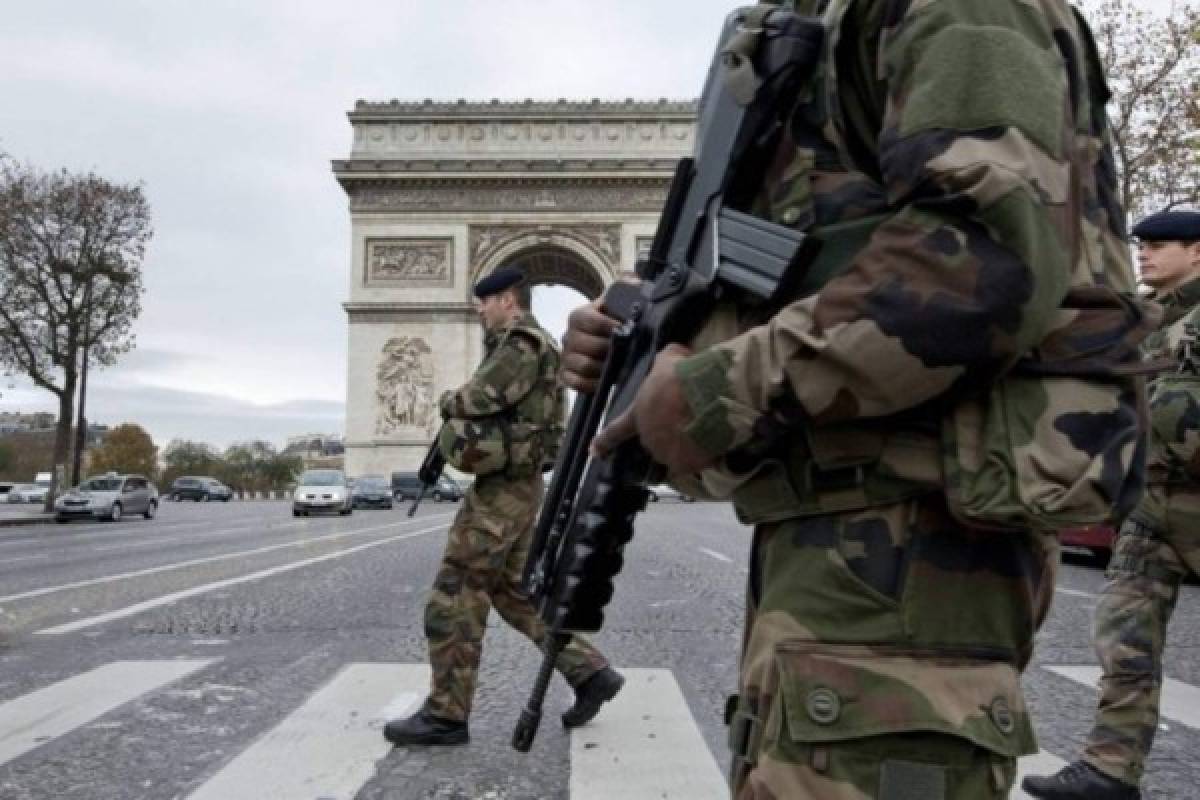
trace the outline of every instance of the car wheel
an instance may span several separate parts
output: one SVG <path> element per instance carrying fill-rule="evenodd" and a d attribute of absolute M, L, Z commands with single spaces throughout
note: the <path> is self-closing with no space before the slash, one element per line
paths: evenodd
<path fill-rule="evenodd" d="M 152 519 L 155 517 L 157 510 L 157 502 L 151 501 L 143 513 L 144 518 L 148 520 Z"/>
<path fill-rule="evenodd" d="M 695 498 L 690 496 L 684 495 L 680 495 L 681 502 L 687 503 L 691 503 L 695 502 Z"/>
<path fill-rule="evenodd" d="M 112 522 L 116 522 L 121 519 L 122 511 L 120 503 L 114 503 L 110 509 L 107 519 Z"/>
<path fill-rule="evenodd" d="M 69 522 L 68 518 L 60 516 L 55 517 L 55 522 L 59 524 L 65 524 Z"/>
<path fill-rule="evenodd" d="M 436 490 L 432 494 L 432 498 L 435 503 L 442 503 L 442 495 L 440 491 Z"/>
<path fill-rule="evenodd" d="M 653 491 L 649 491 L 649 502 L 658 502 L 659 498 L 658 494 Z"/>
<path fill-rule="evenodd" d="M 222 502 L 229 502 L 231 498 L 228 495 L 222 498 Z"/>

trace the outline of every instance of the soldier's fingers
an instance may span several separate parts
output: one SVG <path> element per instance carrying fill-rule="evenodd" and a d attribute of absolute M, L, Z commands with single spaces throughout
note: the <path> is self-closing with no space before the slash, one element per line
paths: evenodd
<path fill-rule="evenodd" d="M 561 383 L 572 390 L 586 394 L 590 394 L 596 391 L 599 381 L 582 376 L 575 372 L 565 369 L 560 371 L 559 376 Z"/>
<path fill-rule="evenodd" d="M 578 307 L 568 315 L 568 335 L 574 332 L 608 338 L 619 325 L 618 321 L 604 313 L 600 308 L 599 300 L 591 303 Z"/>
<path fill-rule="evenodd" d="M 610 349 L 610 339 L 585 333 L 568 331 L 563 340 L 563 356 L 582 356 L 591 360 L 604 361 Z"/>
<path fill-rule="evenodd" d="M 633 410 L 629 409 L 622 414 L 597 433 L 591 444 L 590 452 L 593 457 L 601 458 L 605 457 L 621 444 L 637 436 L 637 428 Z"/>
<path fill-rule="evenodd" d="M 581 379 L 585 381 L 594 381 L 599 378 L 603 370 L 604 361 L 591 358 L 583 354 L 577 353 L 564 353 L 562 360 L 562 371 L 564 375 L 568 374 L 577 379 Z"/>

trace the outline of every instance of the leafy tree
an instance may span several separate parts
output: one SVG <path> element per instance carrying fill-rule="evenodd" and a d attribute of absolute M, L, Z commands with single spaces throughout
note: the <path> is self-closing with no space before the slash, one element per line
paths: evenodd
<path fill-rule="evenodd" d="M 165 467 L 161 477 L 162 484 L 169 487 L 176 478 L 185 475 L 216 475 L 220 470 L 222 459 L 219 453 L 208 444 L 178 439 L 170 441 L 163 452 L 163 460 Z"/>
<path fill-rule="evenodd" d="M 223 482 L 240 491 L 261 491 L 282 488 L 292 481 L 303 464 L 299 457 L 281 454 L 268 442 L 257 440 L 232 444 L 225 452 L 222 466 L 218 470 L 218 476 Z"/>
<path fill-rule="evenodd" d="M 1161 17 L 1140 9 L 1132 0 L 1093 0 L 1085 10 L 1093 28 L 1114 97 L 1110 109 L 1122 200 L 1126 210 L 1134 219 L 1172 205 L 1200 204 L 1200 9 L 1193 0 L 1174 1 L 1168 14 Z"/>
<path fill-rule="evenodd" d="M 3 439 L 3 445 L 12 455 L 12 460 L 8 466 L 0 470 L 0 479 L 16 482 L 31 482 L 39 471 L 45 471 L 51 462 L 54 440 L 54 432 L 42 431 L 8 433 Z"/>
<path fill-rule="evenodd" d="M 53 457 L 42 469 L 67 463 L 80 360 L 85 351 L 91 364 L 110 365 L 133 345 L 132 323 L 139 313 L 142 290 L 141 264 L 151 232 L 149 205 L 140 186 L 119 185 L 92 174 L 45 172 L 0 154 L 0 367 L 26 376 L 37 386 L 56 395 L 59 407 Z M 46 504 L 49 510 L 58 487 L 53 485 Z"/>
<path fill-rule="evenodd" d="M 0 442 L 0 475 L 4 474 L 13 466 L 15 459 L 11 446 L 3 442 Z"/>
<path fill-rule="evenodd" d="M 102 445 L 91 453 L 90 468 L 93 474 L 108 472 L 137 473 L 153 478 L 157 473 L 157 449 L 148 433 L 137 424 L 127 423 L 115 427 L 107 434 Z"/>

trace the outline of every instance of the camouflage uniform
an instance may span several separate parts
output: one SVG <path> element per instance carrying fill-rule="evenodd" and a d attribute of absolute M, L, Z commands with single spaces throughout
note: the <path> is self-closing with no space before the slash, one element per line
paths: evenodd
<path fill-rule="evenodd" d="M 968 526 L 951 512 L 943 475 L 942 430 L 947 399 L 992 381 L 1045 336 L 1069 288 L 1087 285 L 1134 291 L 1103 109 L 1108 93 L 1084 22 L 1061 0 L 836 0 L 795 3 L 798 12 L 821 11 L 828 33 L 820 73 L 795 113 L 755 212 L 813 233 L 838 265 L 810 293 L 772 310 L 726 301 L 676 369 L 694 416 L 686 434 L 721 461 L 696 479 L 675 479 L 679 487 L 732 497 L 741 521 L 755 525 L 738 704 L 730 709 L 734 796 L 744 799 L 1007 798 L 1019 756 L 1037 748 L 1018 680 L 1052 596 L 1058 549 L 1052 533 L 986 531 Z M 1113 471 L 1132 471 L 1135 443 L 1119 452 Z M 775 439 L 769 457 L 748 464 L 739 456 Z M 1087 407 L 1072 406 L 1044 418 L 1056 427 Z M 1088 449 L 1087 432 L 1063 445 Z"/>
<path fill-rule="evenodd" d="M 1108 571 L 1108 581 L 1096 611 L 1093 636 L 1096 651 L 1104 670 L 1098 713 L 1082 759 L 1106 775 L 1133 786 L 1139 782 L 1158 726 L 1163 654 L 1167 626 L 1175 606 L 1181 583 L 1188 573 L 1200 576 L 1200 421 L 1200 279 L 1195 279 L 1158 299 L 1167 310 L 1165 330 L 1146 344 L 1151 356 L 1173 360 L 1178 366 L 1155 381 L 1151 394 L 1151 448 L 1149 458 L 1149 486 L 1143 501 L 1119 532 Z"/>
<path fill-rule="evenodd" d="M 433 683 L 425 709 L 440 718 L 466 721 L 471 708 L 487 619 L 492 605 L 510 625 L 540 645 L 546 629 L 519 584 L 536 515 L 542 496 L 541 447 L 533 447 L 502 471 L 477 477 L 450 529 L 446 548 L 424 615 Z M 525 314 L 511 326 L 488 334 L 484 362 L 464 387 L 444 393 L 439 406 L 445 418 L 480 418 L 509 412 L 513 427 L 542 428 L 555 422 L 559 404 L 556 377 L 559 357 L 550 338 L 531 314 Z M 608 664 L 604 657 L 580 637 L 574 637 L 556 664 L 571 685 L 576 687 Z"/>

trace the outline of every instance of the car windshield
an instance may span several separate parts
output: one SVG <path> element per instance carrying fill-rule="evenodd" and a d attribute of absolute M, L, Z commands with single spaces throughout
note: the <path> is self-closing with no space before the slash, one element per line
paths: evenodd
<path fill-rule="evenodd" d="M 357 479 L 355 484 L 357 488 L 370 489 L 388 489 L 388 483 L 382 476 L 364 476 Z"/>
<path fill-rule="evenodd" d="M 89 491 L 117 491 L 121 489 L 122 479 L 118 478 L 92 478 L 84 482 L 80 488 Z"/>
<path fill-rule="evenodd" d="M 175 481 L 176 485 L 181 486 L 194 486 L 199 485 L 199 480 L 195 478 L 180 478 Z"/>
<path fill-rule="evenodd" d="M 303 473 L 299 482 L 302 486 L 340 486 L 346 483 L 342 472 L 335 470 L 314 470 Z"/>

